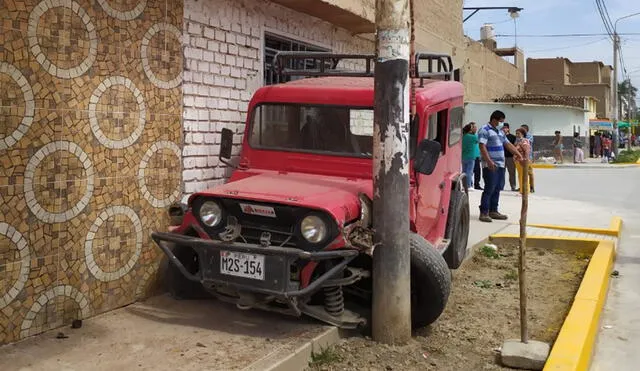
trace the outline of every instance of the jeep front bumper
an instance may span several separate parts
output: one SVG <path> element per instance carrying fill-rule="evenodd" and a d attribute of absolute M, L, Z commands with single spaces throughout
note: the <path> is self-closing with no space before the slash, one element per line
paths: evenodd
<path fill-rule="evenodd" d="M 152 232 L 151 237 L 183 275 L 190 280 L 202 283 L 205 287 L 220 286 L 230 287 L 239 291 L 268 295 L 281 299 L 287 299 L 307 296 L 312 294 L 323 287 L 335 284 L 342 285 L 346 284 L 341 274 L 352 260 L 360 254 L 359 250 L 347 249 L 311 252 L 295 248 L 268 246 L 270 247 L 235 242 L 233 243 L 210 240 L 172 233 Z M 264 279 L 254 279 L 221 273 L 222 255 L 230 252 L 259 255 L 264 257 Z M 299 281 L 291 281 L 291 267 L 299 261 L 316 261 L 339 259 L 339 261 L 323 274 L 313 280 L 307 287 L 301 288 Z M 196 275 L 189 272 L 171 250 L 167 243 L 179 246 L 187 246 L 193 249 L 198 256 L 200 268 Z"/>

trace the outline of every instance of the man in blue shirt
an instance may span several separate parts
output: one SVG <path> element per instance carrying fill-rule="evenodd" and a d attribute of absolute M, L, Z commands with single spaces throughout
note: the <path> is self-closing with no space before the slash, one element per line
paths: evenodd
<path fill-rule="evenodd" d="M 487 222 L 492 222 L 493 219 L 500 220 L 507 220 L 507 216 L 498 212 L 500 192 L 504 186 L 505 180 L 505 149 L 512 153 L 515 161 L 522 161 L 522 157 L 517 150 L 514 145 L 509 142 L 503 132 L 498 126 L 505 121 L 505 114 L 500 111 L 494 111 L 490 118 L 490 122 L 483 127 L 478 132 L 478 140 L 481 154 L 483 171 L 484 188 L 481 199 L 480 212 L 480 221 Z"/>

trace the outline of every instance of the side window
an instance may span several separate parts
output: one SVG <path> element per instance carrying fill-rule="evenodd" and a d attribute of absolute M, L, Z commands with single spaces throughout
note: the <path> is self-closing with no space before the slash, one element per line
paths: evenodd
<path fill-rule="evenodd" d="M 459 143 L 462 137 L 462 125 L 463 121 L 464 111 L 462 107 L 455 107 L 451 109 L 449 117 L 449 136 L 448 143 L 450 147 L 451 147 Z"/>
<path fill-rule="evenodd" d="M 445 133 L 447 121 L 447 110 L 445 109 L 432 114 L 428 117 L 428 125 L 426 139 L 433 140 L 439 142 L 441 145 L 441 152 L 444 153 L 445 151 Z"/>

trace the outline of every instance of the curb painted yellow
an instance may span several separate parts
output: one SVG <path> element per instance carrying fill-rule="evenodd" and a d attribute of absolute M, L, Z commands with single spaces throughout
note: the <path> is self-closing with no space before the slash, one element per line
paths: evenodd
<path fill-rule="evenodd" d="M 545 371 L 580 371 L 589 369 L 599 325 L 600 317 L 606 298 L 609 281 L 615 253 L 615 245 L 613 241 L 601 241 L 591 259 L 571 308 L 565 320 L 544 367 Z"/>
<path fill-rule="evenodd" d="M 534 168 L 545 169 L 549 169 L 556 168 L 557 166 L 553 164 L 532 164 L 531 166 Z"/>
<path fill-rule="evenodd" d="M 618 216 L 613 217 L 609 228 L 592 228 L 588 227 L 568 226 L 560 225 L 538 224 L 527 224 L 528 227 L 542 228 L 547 229 L 557 230 L 561 230 L 585 233 L 598 234 L 617 237 L 620 237 L 622 225 L 622 219 Z"/>
<path fill-rule="evenodd" d="M 549 236 L 538 236 L 532 235 L 527 237 L 527 243 L 528 245 L 551 250 L 559 249 L 567 251 L 573 251 L 591 255 L 595 250 L 601 241 L 600 239 L 592 239 L 571 237 Z M 513 234 L 497 234 L 490 236 L 490 241 L 498 244 L 503 243 L 518 243 L 519 235 Z"/>
<path fill-rule="evenodd" d="M 622 226 L 623 222 L 621 217 L 617 216 L 615 216 L 611 221 L 609 229 L 616 232 L 615 236 L 619 238 L 621 235 Z"/>

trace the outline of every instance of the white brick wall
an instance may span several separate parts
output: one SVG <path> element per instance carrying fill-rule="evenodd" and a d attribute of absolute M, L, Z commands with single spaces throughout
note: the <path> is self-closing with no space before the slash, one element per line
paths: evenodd
<path fill-rule="evenodd" d="M 225 127 L 234 130 L 234 155 L 238 155 L 245 125 L 247 106 L 254 91 L 262 86 L 263 35 L 265 31 L 276 33 L 310 43 L 331 48 L 334 52 L 373 53 L 374 47 L 372 42 L 351 34 L 319 19 L 282 7 L 265 0 L 184 0 L 185 67 L 184 76 L 184 128 L 185 140 L 183 153 L 185 192 L 192 193 L 223 182 L 231 173 L 217 158 L 220 146 L 220 130 Z"/>

